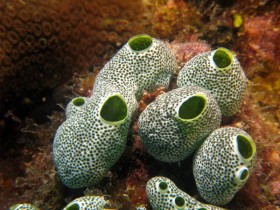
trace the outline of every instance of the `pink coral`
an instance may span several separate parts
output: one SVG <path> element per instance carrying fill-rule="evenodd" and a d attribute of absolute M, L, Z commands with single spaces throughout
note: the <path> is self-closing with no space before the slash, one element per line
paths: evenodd
<path fill-rule="evenodd" d="M 198 54 L 212 50 L 211 49 L 211 47 L 205 42 L 199 41 L 201 42 L 196 41 L 198 42 L 190 41 L 192 42 L 177 43 L 179 42 L 172 42 L 170 45 L 170 47 L 173 52 L 176 56 L 177 61 L 180 69 L 181 68 L 182 68 L 185 63 L 193 57 Z"/>

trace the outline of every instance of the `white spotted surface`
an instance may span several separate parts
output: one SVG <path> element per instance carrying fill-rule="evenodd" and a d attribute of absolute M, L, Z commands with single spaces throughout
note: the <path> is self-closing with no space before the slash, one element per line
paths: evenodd
<path fill-rule="evenodd" d="M 153 39 L 152 45 L 146 50 L 137 52 L 130 48 L 129 44 L 124 45 L 118 52 L 104 67 L 100 73 L 97 78 L 93 89 L 93 93 L 97 87 L 103 87 L 98 83 L 103 82 L 107 82 L 114 85 L 127 90 L 134 93 L 137 99 L 139 100 L 144 90 L 148 91 L 152 91 L 156 88 L 162 86 L 168 88 L 171 77 L 177 68 L 176 59 L 166 44 L 159 40 Z"/>
<path fill-rule="evenodd" d="M 16 204 L 10 207 L 10 210 L 39 210 L 39 209 L 32 205 L 27 203 L 22 203 L 24 204 Z"/>
<path fill-rule="evenodd" d="M 102 210 L 108 202 L 105 200 L 103 196 L 85 196 L 76 199 L 69 203 L 63 210 L 77 209 L 82 210 Z M 80 208 L 70 208 L 74 206 L 78 206 Z"/>
<path fill-rule="evenodd" d="M 248 178 L 241 180 L 236 176 L 238 172 L 242 168 L 248 168 L 250 174 L 255 160 L 256 154 L 255 152 L 252 157 L 248 159 L 242 158 L 236 148 L 236 139 L 237 135 L 243 135 L 251 138 L 246 132 L 240 129 L 231 127 L 225 127 L 216 130 L 206 139 L 195 155 L 193 163 L 193 172 L 197 188 L 201 196 L 208 202 L 217 205 L 224 205 L 230 202 L 238 190 L 244 185 Z"/>
<path fill-rule="evenodd" d="M 68 104 L 66 108 L 66 118 L 68 118 L 75 115 L 84 107 L 88 100 L 88 98 L 84 97 L 78 97 L 73 99 L 68 103 Z M 84 104 L 82 105 L 77 106 L 77 105 L 74 104 L 74 100 L 78 99 L 76 98 L 80 98 L 84 100 Z"/>

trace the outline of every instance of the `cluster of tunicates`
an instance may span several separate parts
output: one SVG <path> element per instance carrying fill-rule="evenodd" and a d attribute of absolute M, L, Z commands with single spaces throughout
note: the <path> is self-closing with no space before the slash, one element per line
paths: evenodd
<path fill-rule="evenodd" d="M 168 162 L 177 162 L 183 160 L 195 152 L 193 163 L 193 172 L 197 188 L 201 197 L 211 204 L 218 205 L 224 205 L 231 201 L 236 193 L 245 183 L 251 173 L 256 155 L 256 147 L 254 142 L 250 136 L 244 131 L 240 129 L 231 127 L 220 128 L 221 117 L 229 117 L 238 113 L 246 90 L 246 77 L 236 57 L 228 50 L 224 48 L 219 48 L 216 50 L 199 54 L 186 63 L 184 67 L 180 70 L 177 80 L 177 88 L 160 96 L 145 109 L 141 114 L 139 118 L 139 133 L 142 143 L 150 154 L 155 158 L 161 161 Z M 185 208 L 174 208 L 170 198 L 166 204 L 166 200 L 162 200 L 160 204 L 153 206 L 155 202 L 154 197 L 160 194 L 154 191 L 150 191 L 148 195 L 150 202 L 154 209 L 162 209 L 164 205 L 171 205 L 165 209 L 185 209 Z"/>
<path fill-rule="evenodd" d="M 200 54 L 194 57 L 186 63 L 179 73 L 177 80 L 177 88 L 160 96 L 145 109 L 141 114 L 139 118 L 139 133 L 141 140 L 148 152 L 158 160 L 166 162 L 177 162 L 183 160 L 195 152 L 193 163 L 193 172 L 197 188 L 201 197 L 211 204 L 218 205 L 224 205 L 231 201 L 238 190 L 244 185 L 252 171 L 252 167 L 254 163 L 256 155 L 256 147 L 254 142 L 250 136 L 244 131 L 240 129 L 232 127 L 219 128 L 221 121 L 221 117 L 229 117 L 238 113 L 246 90 L 246 77 L 236 57 L 228 50 L 224 48 L 217 48 L 219 49 Z M 147 185 L 148 197 L 153 209 L 184 209 L 190 207 L 177 207 L 171 199 L 163 199 L 160 201 L 154 198 L 162 194 L 156 191 L 156 187 L 151 185 Z M 167 194 L 162 197 L 166 198 Z"/>
<path fill-rule="evenodd" d="M 246 87 L 246 78 L 237 60 L 229 50 L 222 48 L 198 55 L 185 64 L 179 75 L 177 83 L 179 87 L 161 95 L 140 114 L 139 121 L 139 135 L 144 146 L 153 157 L 163 162 L 178 162 L 195 153 L 193 163 L 193 173 L 198 190 L 201 196 L 208 202 L 215 205 L 223 205 L 229 202 L 246 181 L 251 173 L 256 154 L 256 146 L 251 137 L 244 131 L 238 128 L 228 127 L 219 128 L 222 116 L 231 116 L 238 113 Z M 79 188 L 91 186 L 100 182 L 105 175 L 121 156 L 125 148 L 130 125 L 134 118 L 138 102 L 144 90 L 151 91 L 160 86 L 168 88 L 171 78 L 177 67 L 175 57 L 164 42 L 153 38 L 147 35 L 138 35 L 131 38 L 102 69 L 96 79 L 90 98 L 78 97 L 71 100 L 66 109 L 66 120 L 58 129 L 54 139 L 53 146 L 54 162 L 61 180 L 65 185 L 71 188 Z M 164 177 L 154 177 L 147 184 L 147 193 L 149 201 L 153 209 L 219 209 L 221 208 L 201 203 L 177 188 L 172 181 Z M 73 206 L 83 206 L 92 202 L 92 198 L 85 197 L 71 202 L 69 209 Z M 93 201 L 102 207 L 107 203 L 103 197 L 95 197 Z"/>
<path fill-rule="evenodd" d="M 137 108 L 137 103 L 144 90 L 151 91 L 156 88 L 162 86 L 168 88 L 172 74 L 176 71 L 176 62 L 175 57 L 165 43 L 146 35 L 139 35 L 130 39 L 126 45 L 105 65 L 96 78 L 91 97 L 89 98 L 78 97 L 72 100 L 68 105 L 66 109 L 67 120 L 58 128 L 54 139 L 53 146 L 54 162 L 63 183 L 71 188 L 78 188 L 91 186 L 101 181 L 110 168 L 120 157 L 125 149 L 128 132 Z"/>

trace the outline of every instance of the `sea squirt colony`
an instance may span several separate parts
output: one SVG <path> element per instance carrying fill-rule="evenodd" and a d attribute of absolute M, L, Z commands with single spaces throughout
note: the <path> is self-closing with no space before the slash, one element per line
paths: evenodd
<path fill-rule="evenodd" d="M 103 68 L 97 77 L 93 89 L 93 95 L 88 99 L 81 98 L 72 100 L 67 108 L 67 119 L 58 129 L 54 139 L 53 145 L 54 161 L 61 179 L 64 184 L 71 188 L 78 188 L 90 186 L 99 182 L 109 170 L 112 165 L 119 159 L 125 148 L 129 128 L 136 110 L 138 106 L 137 99 L 139 100 L 144 90 L 152 91 L 154 87 L 163 86 L 167 88 L 172 75 L 176 69 L 176 61 L 174 56 L 164 42 L 154 39 L 146 35 L 142 35 L 131 38 L 129 41 Z M 83 101 L 77 105 L 75 104 L 76 100 Z"/>
<path fill-rule="evenodd" d="M 229 202 L 235 194 L 244 184 L 250 175 L 256 155 L 256 145 L 246 132 L 236 128 L 220 128 L 221 116 L 231 116 L 237 113 L 240 108 L 246 88 L 246 77 L 238 61 L 230 51 L 224 48 L 197 55 L 188 62 L 179 73 L 177 84 L 178 88 L 161 95 L 142 112 L 139 118 L 139 132 L 142 143 L 151 155 L 157 159 L 166 162 L 174 162 L 181 161 L 194 152 L 193 171 L 199 194 L 208 202 L 215 205 L 223 205 Z M 66 120 L 58 129 L 54 139 L 53 146 L 54 162 L 61 180 L 65 185 L 71 188 L 78 188 L 91 186 L 101 181 L 104 176 L 121 156 L 125 148 L 129 128 L 135 114 L 139 100 L 144 90 L 151 91 L 160 86 L 168 88 L 172 75 L 176 72 L 177 66 L 175 57 L 165 43 L 146 35 L 137 35 L 129 40 L 103 68 L 97 77 L 90 98 L 78 97 L 72 100 L 68 105 L 66 111 Z M 220 209 L 220 208 L 198 202 L 185 193 L 178 189 L 172 181 L 164 177 L 155 177 L 148 182 L 146 188 L 149 201 L 153 209 Z M 97 205 L 94 199 L 88 202 L 88 198 L 80 198 L 82 204 L 73 202 L 80 206 Z"/>

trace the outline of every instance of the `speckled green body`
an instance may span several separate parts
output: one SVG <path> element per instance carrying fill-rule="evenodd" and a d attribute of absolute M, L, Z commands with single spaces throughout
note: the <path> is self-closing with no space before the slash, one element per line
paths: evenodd
<path fill-rule="evenodd" d="M 60 177 L 63 183 L 71 188 L 78 188 L 90 186 L 99 182 L 109 170 L 112 165 L 119 159 L 125 148 L 129 127 L 136 109 L 137 109 L 137 102 L 136 98 L 140 96 L 144 90 L 151 90 L 159 86 L 168 86 L 172 74 L 175 70 L 176 66 L 176 62 L 175 57 L 163 42 L 152 38 L 152 44 L 147 49 L 139 51 L 132 50 L 128 44 L 127 44 L 106 64 L 99 74 L 96 79 L 91 98 L 87 99 L 85 104 L 77 109 L 69 104 L 67 119 L 59 128 L 56 133 L 53 144 L 54 161 Z M 127 107 L 128 111 L 127 117 L 120 123 L 114 124 L 104 122 L 100 116 L 100 110 L 108 98 L 117 94 L 120 95 Z"/>
<path fill-rule="evenodd" d="M 246 90 L 246 77 L 236 57 L 232 55 L 232 61 L 231 65 L 226 68 L 218 68 L 213 60 L 213 55 L 216 50 L 204 53 L 197 55 L 187 62 L 184 67 L 180 70 L 177 81 L 177 87 L 190 86 L 199 86 L 204 88 L 210 90 L 213 95 L 216 99 L 220 107 L 223 116 L 231 116 L 239 112 L 241 106 L 242 100 Z"/>
<path fill-rule="evenodd" d="M 211 210 L 222 210 L 222 208 L 210 205 L 204 204 L 198 201 L 190 196 L 186 193 L 181 190 L 169 179 L 165 177 L 162 177 L 158 176 L 160 177 L 155 177 L 149 180 L 146 186 L 146 189 L 149 202 L 151 205 L 153 210 L 179 210 L 177 209 L 184 210 L 196 210 L 200 209 Z M 176 205 L 175 199 L 177 198 L 180 197 L 184 199 L 184 205 L 180 206 L 180 207 Z M 167 184 L 167 188 L 164 190 L 160 189 L 159 185 L 163 182 Z"/>
<path fill-rule="evenodd" d="M 206 201 L 215 205 L 224 205 L 231 201 L 236 193 L 246 182 L 252 169 L 256 155 L 256 148 L 254 142 L 251 140 L 252 154 L 249 158 L 244 158 L 238 150 L 239 148 L 237 141 L 237 136 L 243 136 L 249 139 L 252 139 L 247 133 L 240 129 L 231 127 L 226 127 L 215 130 L 204 142 L 195 155 L 193 163 L 193 172 L 197 188 L 200 194 Z M 241 172 L 245 170 L 247 177 L 242 178 Z"/>
<path fill-rule="evenodd" d="M 146 109 L 141 114 L 139 118 L 139 133 L 141 141 L 150 154 L 159 160 L 167 162 L 174 162 L 181 161 L 194 152 L 194 150 L 198 148 L 211 132 L 219 127 L 221 122 L 221 113 L 217 103 L 209 91 L 199 87 L 184 87 L 182 88 L 178 88 L 159 96 L 155 101 L 148 105 Z M 181 104 L 194 96 L 203 96 L 205 99 L 205 107 L 201 114 L 193 119 L 185 120 L 181 119 L 178 115 L 178 110 Z"/>
<path fill-rule="evenodd" d="M 70 210 L 74 209 L 85 210 L 102 210 L 107 203 L 108 205 L 108 203 L 104 198 L 103 196 L 85 196 L 76 199 L 69 203 L 63 210 Z"/>
<path fill-rule="evenodd" d="M 9 209 L 12 210 L 39 210 L 38 208 L 30 204 L 26 203 L 22 204 L 16 204 L 10 207 Z"/>

